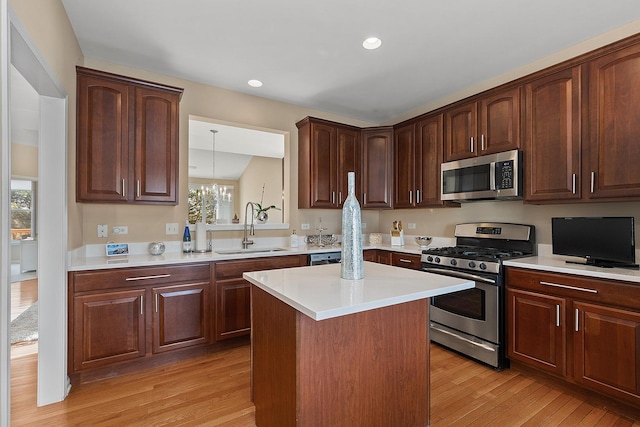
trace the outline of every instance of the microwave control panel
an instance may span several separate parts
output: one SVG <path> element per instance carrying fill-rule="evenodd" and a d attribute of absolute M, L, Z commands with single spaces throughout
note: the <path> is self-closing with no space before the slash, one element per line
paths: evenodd
<path fill-rule="evenodd" d="M 495 174 L 496 176 L 496 189 L 509 189 L 514 188 L 514 161 L 512 160 L 506 161 L 496 162 Z"/>

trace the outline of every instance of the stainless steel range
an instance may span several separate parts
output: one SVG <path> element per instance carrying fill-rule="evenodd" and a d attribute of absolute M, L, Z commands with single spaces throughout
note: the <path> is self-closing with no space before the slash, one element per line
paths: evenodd
<path fill-rule="evenodd" d="M 508 367 L 508 361 L 505 356 L 505 300 L 503 260 L 535 255 L 535 227 L 531 225 L 483 222 L 459 224 L 455 227 L 456 246 L 427 249 L 422 252 L 422 270 L 433 273 L 465 278 L 475 281 L 475 288 L 432 298 L 430 310 L 430 334 L 431 340 L 499 369 Z"/>

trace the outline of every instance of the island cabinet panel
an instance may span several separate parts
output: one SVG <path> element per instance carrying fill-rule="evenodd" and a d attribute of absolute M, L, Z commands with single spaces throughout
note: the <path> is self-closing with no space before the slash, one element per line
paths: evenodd
<path fill-rule="evenodd" d="M 521 120 L 521 86 L 511 88 L 494 90 L 470 102 L 454 106 L 444 112 L 445 134 L 445 144 L 444 161 L 451 161 L 511 150 L 520 148 Z"/>
<path fill-rule="evenodd" d="M 370 208 L 380 209 L 392 207 L 393 171 L 393 129 L 390 127 L 381 127 L 379 128 L 367 128 L 362 131 L 361 139 L 362 149 L 361 186 L 362 198 L 358 200 L 363 209 Z"/>
<path fill-rule="evenodd" d="M 241 277 L 245 272 L 305 266 L 307 255 L 288 255 L 283 256 L 221 261 L 214 263 L 216 306 L 215 336 L 216 340 L 222 340 L 250 334 L 251 330 L 250 305 L 251 306 L 250 283 Z"/>
<path fill-rule="evenodd" d="M 76 66 L 77 74 L 77 129 L 76 200 L 80 202 L 177 204 L 179 132 L 179 105 L 182 89 Z"/>
<path fill-rule="evenodd" d="M 581 65 L 540 78 L 525 85 L 525 132 L 526 136 L 525 201 L 532 202 L 574 200 L 581 198 L 581 167 L 580 156 L 582 139 L 581 134 Z"/>
<path fill-rule="evenodd" d="M 73 310 L 73 324 L 74 328 L 73 341 L 74 354 L 72 356 L 74 370 L 79 370 L 102 366 L 141 357 L 146 353 L 146 337 L 145 333 L 146 321 L 144 301 L 145 289 L 130 290 L 79 296 L 74 299 Z"/>
<path fill-rule="evenodd" d="M 210 317 L 209 308 L 209 282 L 181 285 L 172 285 L 152 289 L 153 309 L 153 352 L 157 353 L 209 342 L 209 321 Z"/>
<path fill-rule="evenodd" d="M 308 117 L 297 123 L 298 130 L 299 192 L 299 208 L 340 208 L 347 195 L 347 172 L 356 172 L 356 187 L 360 188 L 360 129 L 328 121 Z"/>
<path fill-rule="evenodd" d="M 513 360 L 553 374 L 570 382 L 638 407 L 640 406 L 640 288 L 637 284 L 610 280 L 508 267 L 506 273 L 507 299 L 508 357 Z"/>
<path fill-rule="evenodd" d="M 640 97 L 640 45 L 636 44 L 590 61 L 589 66 L 589 136 L 588 165 L 585 169 L 585 181 L 590 183 L 589 199 L 597 200 L 607 198 L 640 197 L 640 170 L 637 166 L 640 162 L 640 144 L 638 144 L 638 134 L 640 127 L 640 105 L 637 101 Z"/>
<path fill-rule="evenodd" d="M 511 359 L 520 360 L 544 370 L 562 376 L 566 376 L 566 327 L 565 323 L 566 311 L 566 303 L 564 299 L 510 288 L 507 292 L 509 342 L 508 355 Z"/>
<path fill-rule="evenodd" d="M 256 425 L 261 427 L 276 426 L 424 426 L 429 424 L 429 389 L 428 300 L 420 300 L 319 321 L 315 321 L 257 287 L 252 285 L 252 319 L 254 326 L 252 352 L 253 399 L 256 407 Z"/>
<path fill-rule="evenodd" d="M 69 272 L 68 368 L 72 380 L 100 379 L 128 369 L 127 362 L 145 364 L 152 364 L 154 358 L 173 350 L 200 346 L 211 343 L 211 315 L 209 307 L 213 306 L 211 299 L 211 263 L 190 264 Z"/>

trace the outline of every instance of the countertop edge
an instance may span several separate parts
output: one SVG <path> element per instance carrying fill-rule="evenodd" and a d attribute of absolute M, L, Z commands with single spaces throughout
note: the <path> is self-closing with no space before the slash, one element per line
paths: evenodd
<path fill-rule="evenodd" d="M 559 273 L 621 281 L 628 282 L 640 283 L 640 270 L 617 268 L 606 268 L 590 266 L 578 264 L 568 264 L 564 258 L 554 257 L 535 256 L 503 261 L 505 267 L 516 267 L 546 272 Z"/>

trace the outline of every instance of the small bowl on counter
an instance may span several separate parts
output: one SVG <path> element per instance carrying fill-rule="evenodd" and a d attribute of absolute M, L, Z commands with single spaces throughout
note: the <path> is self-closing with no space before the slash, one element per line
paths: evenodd
<path fill-rule="evenodd" d="M 165 251 L 165 246 L 164 242 L 151 242 L 150 244 L 149 242 L 148 250 L 151 255 L 162 255 Z"/>
<path fill-rule="evenodd" d="M 427 248 L 430 243 L 431 243 L 433 238 L 432 237 L 422 236 L 416 236 L 415 239 L 416 243 L 421 247 L 419 248 Z"/>

